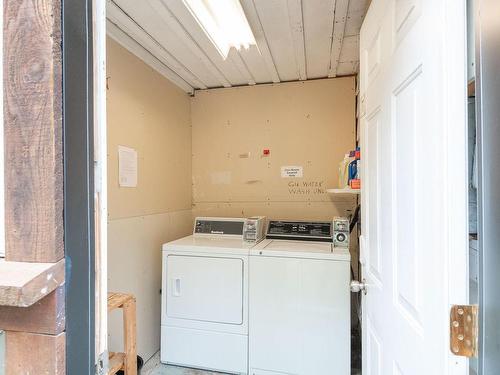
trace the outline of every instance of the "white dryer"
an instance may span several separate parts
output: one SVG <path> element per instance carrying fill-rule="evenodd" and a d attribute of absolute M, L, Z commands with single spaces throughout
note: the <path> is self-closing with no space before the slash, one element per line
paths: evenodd
<path fill-rule="evenodd" d="M 249 328 L 249 374 L 254 375 L 346 375 L 350 374 L 350 255 L 347 247 L 334 247 L 333 242 L 334 231 L 332 222 L 301 222 L 269 221 L 266 239 L 250 250 Z M 344 233 L 343 245 L 347 246 L 347 239 Z"/>
<path fill-rule="evenodd" d="M 248 263 L 249 251 L 264 235 L 264 217 L 244 219 L 238 218 L 196 218 L 192 235 L 163 245 L 162 311 L 161 332 L 161 362 L 238 374 L 247 374 L 248 366 Z"/>

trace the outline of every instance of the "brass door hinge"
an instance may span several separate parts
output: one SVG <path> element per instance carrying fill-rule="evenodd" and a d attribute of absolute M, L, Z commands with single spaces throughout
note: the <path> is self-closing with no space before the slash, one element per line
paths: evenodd
<path fill-rule="evenodd" d="M 454 355 L 468 357 L 478 357 L 478 305 L 455 305 L 451 307 L 450 318 L 450 349 Z"/>

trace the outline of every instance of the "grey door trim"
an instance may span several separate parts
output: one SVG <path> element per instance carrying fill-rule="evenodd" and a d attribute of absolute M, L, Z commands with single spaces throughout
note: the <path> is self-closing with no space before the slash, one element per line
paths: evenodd
<path fill-rule="evenodd" d="M 479 282 L 480 328 L 479 347 L 479 373 L 483 375 L 492 375 L 500 373 L 500 300 L 499 296 L 500 274 L 500 21 L 500 0 L 476 0 L 476 106 L 478 150 L 478 172 L 479 177 L 478 196 Z"/>
<path fill-rule="evenodd" d="M 95 373 L 95 278 L 94 201 L 93 106 L 93 73 L 92 0 L 62 0 L 63 30 L 63 112 L 64 134 L 64 224 L 66 267 L 66 373 L 73 375 L 87 375 Z"/>

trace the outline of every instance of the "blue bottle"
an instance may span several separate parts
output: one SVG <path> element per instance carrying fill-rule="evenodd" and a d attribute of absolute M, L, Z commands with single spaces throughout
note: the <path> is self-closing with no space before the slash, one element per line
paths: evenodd
<path fill-rule="evenodd" d="M 357 159 L 356 159 L 352 161 L 351 161 L 349 165 L 349 183 L 351 179 L 356 179 L 358 174 L 357 173 Z"/>
<path fill-rule="evenodd" d="M 359 147 L 355 149 L 357 150 L 355 151 L 351 151 L 350 156 L 354 156 L 354 160 L 351 161 L 349 165 L 348 171 L 349 175 L 349 182 L 353 179 L 358 179 L 359 177 L 358 171 L 359 151 Z"/>

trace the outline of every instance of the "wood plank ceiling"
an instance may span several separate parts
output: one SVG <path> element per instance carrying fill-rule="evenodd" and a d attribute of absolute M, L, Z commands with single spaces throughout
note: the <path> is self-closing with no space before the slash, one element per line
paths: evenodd
<path fill-rule="evenodd" d="M 323 78 L 357 74 L 359 65 L 359 32 L 370 0 L 240 0 L 242 6 L 254 34 L 257 45 L 238 51 L 232 48 L 227 59 L 223 59 L 182 0 L 107 0 L 107 31 L 110 36 L 188 93 L 201 89 Z"/>

